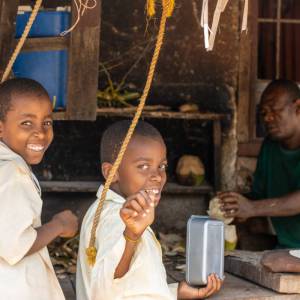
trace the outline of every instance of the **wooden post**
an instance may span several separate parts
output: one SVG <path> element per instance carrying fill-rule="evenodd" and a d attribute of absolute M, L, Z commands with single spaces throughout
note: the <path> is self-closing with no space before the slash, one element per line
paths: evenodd
<path fill-rule="evenodd" d="M 214 120 L 213 123 L 213 130 L 214 158 L 213 156 L 214 162 L 214 187 L 216 191 L 220 190 L 221 188 L 221 146 L 222 140 L 221 129 L 221 125 L 220 120 Z"/>
<path fill-rule="evenodd" d="M 1 79 L 8 62 L 9 58 L 13 51 L 15 32 L 15 23 L 19 2 L 18 0 L 14 1 L 10 0 L 0 0 L 0 77 Z"/>
<path fill-rule="evenodd" d="M 253 131 L 251 122 L 255 122 L 255 114 L 253 119 L 251 106 L 255 99 L 253 89 L 257 74 L 256 66 L 257 62 L 257 25 L 257 1 L 249 1 L 248 29 L 247 33 L 241 33 L 240 44 L 239 80 L 238 95 L 238 113 L 237 111 L 238 122 L 237 133 L 239 142 L 247 142 L 253 138 Z"/>
<path fill-rule="evenodd" d="M 68 90 L 66 118 L 72 120 L 96 120 L 97 100 L 96 95 L 98 87 L 99 50 L 100 46 L 100 28 L 101 6 L 101 1 L 97 1 L 97 6 L 91 10 L 87 10 L 80 20 L 77 26 L 70 34 L 69 56 L 68 65 Z M 72 16 L 73 24 L 77 16 L 75 7 L 73 2 L 72 7 Z"/>

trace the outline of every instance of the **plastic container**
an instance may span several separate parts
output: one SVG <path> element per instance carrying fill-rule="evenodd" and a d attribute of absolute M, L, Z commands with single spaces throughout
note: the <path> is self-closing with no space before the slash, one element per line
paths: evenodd
<path fill-rule="evenodd" d="M 189 219 L 187 225 L 186 263 L 187 267 L 186 274 L 186 280 L 188 284 L 196 286 L 207 284 L 207 277 L 214 272 L 221 280 L 224 276 L 224 223 L 220 221 L 211 219 L 205 216 L 198 216 L 192 215 Z"/>
<path fill-rule="evenodd" d="M 41 83 L 45 87 L 49 94 L 52 101 L 55 102 L 55 109 L 63 109 L 66 107 L 67 91 L 67 79 L 68 57 L 67 50 L 60 50 L 58 51 L 38 51 L 24 52 L 20 53 L 13 67 L 13 71 L 16 77 L 25 77 L 33 79 Z M 52 37 L 59 36 L 60 33 L 69 28 L 70 20 L 70 12 L 64 11 L 40 11 L 38 14 L 29 34 L 29 38 L 41 37 Z M 18 12 L 16 23 L 16 38 L 20 38 L 28 21 L 31 12 Z"/>

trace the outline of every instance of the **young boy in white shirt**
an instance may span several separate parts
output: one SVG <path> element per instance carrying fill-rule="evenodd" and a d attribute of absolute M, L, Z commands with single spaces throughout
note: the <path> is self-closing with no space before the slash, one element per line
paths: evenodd
<path fill-rule="evenodd" d="M 92 268 L 87 262 L 86 249 L 89 245 L 90 234 L 94 216 L 99 200 L 95 201 L 88 211 L 83 221 L 81 231 L 79 253 L 77 269 L 77 300 L 112 300 L 131 299 L 144 300 L 154 299 L 158 300 L 177 299 L 202 299 L 209 296 L 220 289 L 222 281 L 213 274 L 209 276 L 207 287 L 198 289 L 190 286 L 185 282 L 181 282 L 173 295 L 169 288 L 166 279 L 166 272 L 163 265 L 160 245 L 150 227 L 155 217 L 155 208 L 160 200 L 162 190 L 166 182 L 166 170 L 167 166 L 166 147 L 161 135 L 153 126 L 144 122 L 139 122 L 132 137 L 106 198 L 97 229 L 95 246 L 98 250 L 95 264 Z M 102 174 L 107 178 L 130 124 L 130 121 L 120 121 L 109 127 L 104 133 L 101 143 L 101 152 Z M 100 197 L 103 188 L 101 185 L 96 196 Z"/>
<path fill-rule="evenodd" d="M 50 222 L 41 226 L 41 214 L 42 204 L 40 187 L 38 182 L 31 170 L 30 165 L 38 164 L 42 159 L 53 138 L 52 117 L 52 107 L 50 99 L 46 91 L 40 84 L 33 80 L 20 78 L 6 81 L 0 85 L 0 298 L 4 300 L 61 300 L 65 299 L 51 263 L 48 251 L 46 246 L 54 239 L 59 236 L 64 237 L 70 237 L 76 234 L 78 228 L 77 217 L 69 211 L 64 211 L 55 215 Z"/>

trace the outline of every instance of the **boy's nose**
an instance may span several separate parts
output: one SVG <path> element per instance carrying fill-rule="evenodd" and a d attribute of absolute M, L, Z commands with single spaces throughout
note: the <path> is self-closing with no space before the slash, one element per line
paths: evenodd
<path fill-rule="evenodd" d="M 36 131 L 35 129 L 34 136 L 40 138 L 44 138 L 45 134 L 44 130 L 42 129 L 37 129 Z"/>
<path fill-rule="evenodd" d="M 155 171 L 157 172 L 153 172 L 151 175 L 151 180 L 161 182 L 162 178 L 162 177 L 159 171 Z"/>

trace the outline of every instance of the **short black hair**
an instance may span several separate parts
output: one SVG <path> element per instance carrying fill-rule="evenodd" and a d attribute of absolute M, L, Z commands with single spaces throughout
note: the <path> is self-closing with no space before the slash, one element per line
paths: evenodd
<path fill-rule="evenodd" d="M 296 99 L 300 99 L 300 90 L 297 84 L 293 81 L 285 79 L 278 79 L 270 82 L 266 88 L 263 92 L 261 98 L 262 101 L 265 97 L 267 95 L 275 90 L 281 90 L 285 91 L 288 97 L 288 103 L 290 103 L 296 100 Z"/>
<path fill-rule="evenodd" d="M 100 152 L 100 157 L 101 163 L 107 162 L 112 163 L 114 162 L 117 156 L 122 145 L 122 143 L 127 133 L 132 121 L 130 120 L 122 120 L 124 121 L 119 121 L 113 124 L 107 128 L 103 134 L 101 141 Z M 154 127 L 148 123 L 143 121 L 139 121 L 134 131 L 132 138 L 139 136 L 148 137 L 153 139 L 158 140 L 163 142 L 163 139 L 159 131 Z"/>
<path fill-rule="evenodd" d="M 34 80 L 26 78 L 13 78 L 15 79 L 10 79 L 0 84 L 0 121 L 4 121 L 6 117 L 7 113 L 11 108 L 11 103 L 14 96 L 21 95 L 34 95 L 40 97 L 46 97 L 50 99 L 49 95 L 45 88 L 41 84 Z"/>

